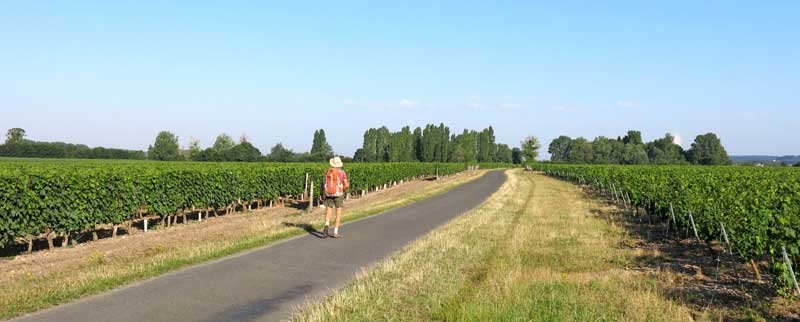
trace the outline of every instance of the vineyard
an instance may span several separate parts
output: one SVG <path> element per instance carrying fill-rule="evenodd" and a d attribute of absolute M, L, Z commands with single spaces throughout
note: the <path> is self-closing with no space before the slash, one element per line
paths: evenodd
<path fill-rule="evenodd" d="M 118 225 L 142 218 L 155 217 L 168 225 L 180 216 L 195 215 L 200 219 L 212 212 L 262 207 L 284 197 L 305 195 L 310 189 L 318 197 L 320 189 L 311 187 L 319 184 L 326 168 L 326 164 L 308 163 L 215 163 L 124 161 L 42 161 L 12 160 L 0 163 L 0 245 L 6 245 L 21 239 L 30 240 L 44 236 L 52 247 L 51 238 L 57 234 L 69 238 L 70 234 L 91 231 L 99 225 L 113 225 L 115 234 Z M 469 168 L 466 164 L 446 163 L 416 163 L 353 163 L 346 166 L 351 182 L 351 193 L 359 194 L 389 184 L 420 177 L 453 174 Z M 483 168 L 499 167 L 504 165 L 488 163 L 479 165 Z"/>
<path fill-rule="evenodd" d="M 691 231 L 692 236 L 707 242 L 715 240 L 728 245 L 728 251 L 735 254 L 743 261 L 752 261 L 766 257 L 770 257 L 778 286 L 792 287 L 791 267 L 785 264 L 784 257 L 797 259 L 800 254 L 800 180 L 800 170 L 788 168 L 719 167 L 665 166 L 567 165 L 541 164 L 534 166 L 550 175 L 592 186 L 635 209 L 641 208 L 651 214 L 658 215 L 665 223 Z"/>

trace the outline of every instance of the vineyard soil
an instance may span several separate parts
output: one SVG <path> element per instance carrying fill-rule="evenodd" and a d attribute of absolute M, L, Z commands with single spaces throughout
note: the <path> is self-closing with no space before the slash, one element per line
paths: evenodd
<path fill-rule="evenodd" d="M 656 216 L 649 216 L 645 214 L 641 217 L 625 215 L 623 209 L 611 209 L 597 214 L 613 225 L 624 227 L 626 232 L 622 247 L 634 250 L 636 255 L 631 268 L 654 278 L 669 297 L 686 305 L 692 309 L 700 320 L 721 321 L 800 321 L 800 302 L 779 295 L 774 284 L 770 282 L 773 278 L 768 268 L 768 261 L 757 261 L 760 267 L 761 279 L 757 278 L 749 263 L 745 263 L 727 253 L 727 249 L 723 243 L 713 241 L 702 245 L 698 244 L 687 229 L 676 230 L 657 220 Z M 588 186 L 583 187 L 588 194 L 597 194 Z"/>
<path fill-rule="evenodd" d="M 45 251 L 0 260 L 0 302 L 0 318 L 8 318 L 120 286 L 138 280 L 144 279 L 183 267 L 259 246 L 284 238 L 305 233 L 302 227 L 306 224 L 318 226 L 322 219 L 322 210 L 318 208 L 311 213 L 306 213 L 290 206 L 286 206 L 211 218 L 200 223 L 192 221 L 185 225 L 179 225 L 168 228 L 158 227 L 153 231 L 145 233 L 134 231 L 130 235 L 83 244 L 76 247 L 60 248 L 53 251 Z M 485 171 L 468 171 L 436 181 L 415 181 L 377 192 L 368 194 L 365 198 L 348 200 L 344 221 L 350 221 L 397 207 L 444 192 L 456 186 L 480 177 Z"/>

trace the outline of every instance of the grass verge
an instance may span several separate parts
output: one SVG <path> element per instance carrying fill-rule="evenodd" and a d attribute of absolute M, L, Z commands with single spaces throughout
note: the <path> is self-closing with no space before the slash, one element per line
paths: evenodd
<path fill-rule="evenodd" d="M 56 272 L 42 276 L 24 275 L 0 286 L 0 320 L 11 318 L 94 294 L 100 293 L 120 286 L 143 280 L 189 266 L 220 258 L 306 233 L 304 229 L 285 225 L 278 223 L 255 225 L 245 234 L 234 237 L 226 235 L 211 235 L 199 243 L 149 247 L 142 257 L 108 256 L 103 253 L 92 254 L 85 263 L 67 271 Z M 429 186 L 404 195 L 389 202 L 378 204 L 368 204 L 353 212 L 346 211 L 342 219 L 344 223 L 364 218 L 447 192 L 457 186 L 478 178 L 484 172 L 476 172 L 439 184 Z M 321 229 L 322 220 L 319 216 L 305 223 Z M 294 213 L 287 217 L 297 217 Z"/>
<path fill-rule="evenodd" d="M 591 212 L 603 211 L 604 205 L 587 197 L 577 187 L 539 175 L 512 170 L 506 183 L 481 206 L 429 234 L 362 274 L 346 287 L 318 303 L 313 303 L 294 318 L 299 321 L 548 321 L 687 321 L 693 320 L 687 308 L 665 298 L 660 292 L 654 279 L 624 269 L 635 259 L 636 251 L 619 247 L 625 235 L 621 228 L 612 226 Z"/>

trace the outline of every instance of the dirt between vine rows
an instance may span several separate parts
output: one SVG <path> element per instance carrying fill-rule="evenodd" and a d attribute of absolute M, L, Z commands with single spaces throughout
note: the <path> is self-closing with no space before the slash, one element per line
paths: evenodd
<path fill-rule="evenodd" d="M 642 210 L 637 214 L 632 210 L 627 211 L 611 203 L 604 209 L 596 209 L 595 214 L 606 219 L 612 224 L 623 227 L 629 234 L 621 246 L 637 250 L 638 256 L 626 270 L 654 277 L 665 296 L 686 305 L 692 309 L 696 320 L 705 321 L 800 321 L 800 299 L 783 297 L 779 295 L 770 275 L 768 258 L 757 262 L 761 275 L 760 280 L 756 277 L 755 272 L 749 264 L 741 262 L 735 255 L 731 256 L 724 245 L 716 242 L 708 243 L 696 241 L 689 231 L 683 228 L 677 230 L 658 220 L 657 215 L 649 216 Z M 584 190 L 591 195 L 598 196 L 592 189 L 584 186 Z"/>
<path fill-rule="evenodd" d="M 187 224 L 180 224 L 167 228 L 159 226 L 146 232 L 134 227 L 128 232 L 124 231 L 124 226 L 120 227 L 120 236 L 113 238 L 105 238 L 68 247 L 61 247 L 0 259 L 0 284 L 15 280 L 20 277 L 29 277 L 34 278 L 71 270 L 91 264 L 95 259 L 118 262 L 128 258 L 135 258 L 169 251 L 175 245 L 188 245 L 222 239 L 229 239 L 269 227 L 277 230 L 314 220 L 321 221 L 324 217 L 324 209 L 317 207 L 310 213 L 305 212 L 307 202 L 291 201 L 280 207 L 255 209 L 249 212 L 243 212 L 217 216 L 211 215 L 208 219 L 201 222 L 196 221 L 196 215 L 190 216 Z M 429 191 L 454 182 L 465 181 L 482 175 L 485 171 L 467 171 L 436 180 L 426 179 L 407 182 L 382 190 L 368 193 L 364 198 L 352 198 L 346 201 L 345 216 L 349 213 L 369 210 L 413 193 Z"/>

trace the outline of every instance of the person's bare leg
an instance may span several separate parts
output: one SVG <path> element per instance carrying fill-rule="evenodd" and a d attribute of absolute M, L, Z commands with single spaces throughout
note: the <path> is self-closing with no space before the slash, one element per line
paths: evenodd
<path fill-rule="evenodd" d="M 334 235 L 338 235 L 338 231 L 340 224 L 342 209 L 340 208 L 336 208 L 336 213 L 334 231 Z"/>
<path fill-rule="evenodd" d="M 328 231 L 330 223 L 330 218 L 332 214 L 332 208 L 326 207 L 325 221 L 325 225 L 323 230 L 323 234 L 326 236 L 328 235 Z"/>
<path fill-rule="evenodd" d="M 325 221 L 325 225 L 328 226 L 329 226 L 330 222 L 330 218 L 332 214 L 332 208 L 326 208 Z"/>

